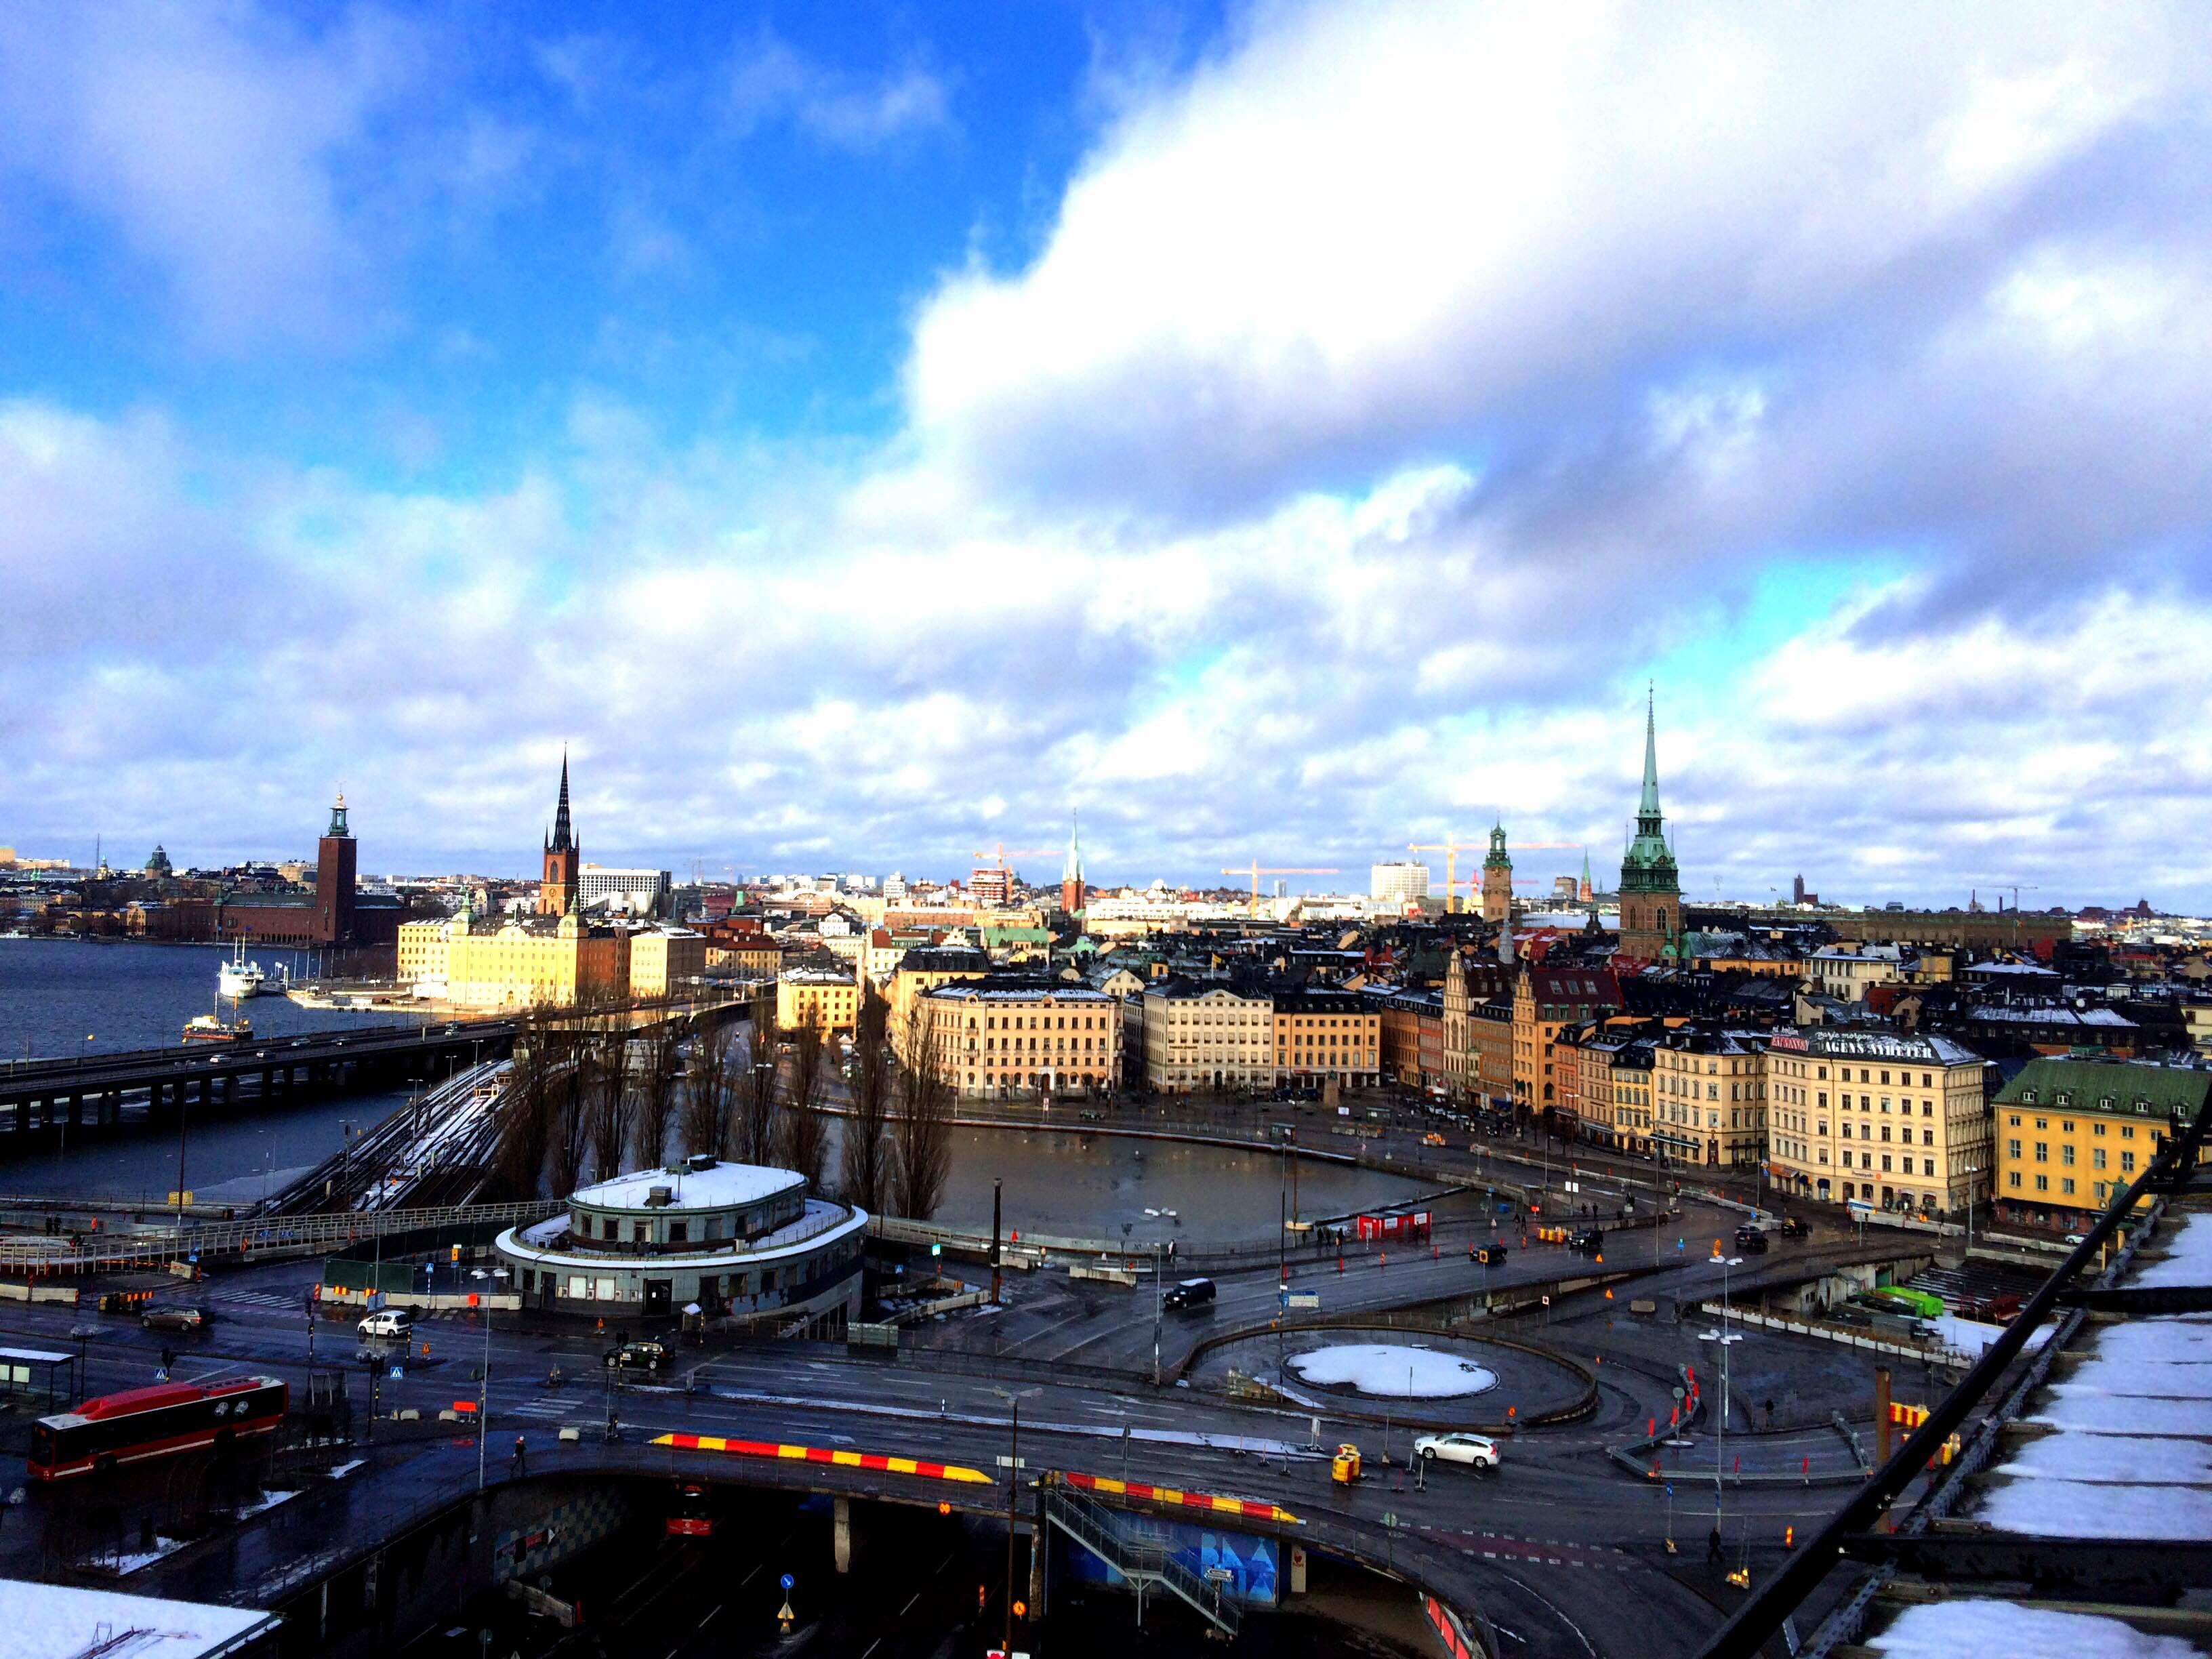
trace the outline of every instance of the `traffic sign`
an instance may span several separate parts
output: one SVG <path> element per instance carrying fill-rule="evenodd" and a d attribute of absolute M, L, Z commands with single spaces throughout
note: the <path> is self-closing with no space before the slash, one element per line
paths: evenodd
<path fill-rule="evenodd" d="M 389 1380 L 398 1381 L 403 1381 L 404 1377 L 404 1372 L 402 1365 L 395 1364 L 389 1368 L 388 1374 Z"/>
<path fill-rule="evenodd" d="M 780 1582 L 781 1588 L 787 1593 L 793 1589 L 795 1582 L 793 1574 L 787 1572 L 781 1576 Z"/>

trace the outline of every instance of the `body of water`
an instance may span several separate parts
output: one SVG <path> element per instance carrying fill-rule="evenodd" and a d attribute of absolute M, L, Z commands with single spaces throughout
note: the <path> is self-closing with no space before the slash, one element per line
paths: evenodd
<path fill-rule="evenodd" d="M 1250 1240 L 1273 1237 L 1287 1177 L 1275 1154 L 1062 1131 L 1036 1132 L 993 1128 L 956 1131 L 952 1170 L 937 1221 L 979 1231 L 990 1226 L 994 1179 L 1002 1182 L 1006 1226 L 1042 1234 L 1127 1239 L 1140 1249 L 1154 1240 Z M 0 940 L 0 1057 L 162 1047 L 176 1042 L 185 1019 L 211 1006 L 220 951 L 204 947 Z M 341 1150 L 346 1126 L 370 1126 L 406 1103 L 405 1090 L 289 1104 L 269 1114 L 191 1115 L 185 1127 L 185 1182 L 197 1194 L 244 1200 Z M 0 1190 L 159 1199 L 176 1184 L 178 1143 L 167 1135 L 134 1133 L 0 1164 Z M 1421 1189 L 1416 1182 L 1380 1171 L 1307 1161 L 1297 1167 L 1297 1212 L 1309 1219 L 1401 1200 Z M 394 1019 L 394 1014 L 306 1010 L 269 996 L 245 1004 L 258 1034 L 271 1036 Z M 266 971 L 282 963 L 303 975 L 307 952 L 255 952 Z M 831 1120 L 828 1169 L 835 1186 L 842 1120 Z"/>
<path fill-rule="evenodd" d="M 216 1010 L 216 975 L 228 951 L 210 946 L 15 939 L 0 941 L 0 1061 L 158 1048 L 177 1044 L 186 1020 Z M 408 1017 L 391 1010 L 358 1012 L 303 1008 L 280 996 L 264 996 L 240 1003 L 258 1036 L 279 1036 L 332 1028 L 394 1023 Z M 273 977 L 282 967 L 301 980 L 307 976 L 313 958 L 308 951 L 262 948 L 246 953 Z M 225 1000 L 219 1012 L 231 1018 L 233 1005 Z"/>

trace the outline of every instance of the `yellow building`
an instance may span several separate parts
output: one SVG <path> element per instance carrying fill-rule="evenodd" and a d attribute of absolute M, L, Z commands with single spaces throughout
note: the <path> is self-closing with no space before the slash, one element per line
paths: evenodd
<path fill-rule="evenodd" d="M 426 981 L 442 983 L 447 975 L 447 943 L 450 922 L 444 921 L 416 921 L 403 923 L 398 931 L 397 973 L 399 984 L 405 988 Z"/>
<path fill-rule="evenodd" d="M 706 940 L 705 961 L 708 967 L 731 969 L 744 975 L 765 979 L 781 972 L 783 950 L 775 940 L 763 935 L 721 938 Z"/>
<path fill-rule="evenodd" d="M 1170 979 L 1145 988 L 1142 997 L 1143 1060 L 1146 1085 L 1156 1091 L 1182 1093 L 1200 1090 L 1249 1090 L 1273 1086 L 1273 1004 L 1266 995 L 1242 996 L 1222 985 Z"/>
<path fill-rule="evenodd" d="M 1989 1195 L 1992 1163 L 1983 1058 L 1948 1038 L 1814 1029 L 1776 1034 L 1767 1043 L 1769 1161 L 1773 1183 L 1799 1196 L 1823 1201 L 1869 1203 L 1886 1211 L 1948 1214 Z"/>
<path fill-rule="evenodd" d="M 1765 1057 L 1755 1043 L 1729 1033 L 1680 1030 L 1668 1032 L 1653 1047 L 1653 1150 L 1679 1163 L 1754 1170 L 1765 1152 Z"/>
<path fill-rule="evenodd" d="M 2117 1061 L 2045 1059 L 2033 1060 L 2000 1091 L 1995 1099 L 1996 1208 L 2007 1221 L 2058 1231 L 2082 1231 L 2147 1169 L 2160 1149 L 2171 1116 L 2191 1123 L 2212 1091 L 2212 1072 Z"/>
<path fill-rule="evenodd" d="M 940 985 L 981 979 L 988 974 L 991 963 L 981 950 L 970 945 L 945 945 L 908 950 L 902 956 L 890 978 L 888 1001 L 889 1030 L 902 1042 L 912 1022 L 916 1000 Z"/>
<path fill-rule="evenodd" d="M 1367 1086 L 1381 1080 L 1381 1012 L 1378 1006 L 1356 994 L 1309 990 L 1287 993 L 1275 1000 L 1273 1022 L 1276 1080 L 1310 1088 L 1332 1081 L 1345 1086 Z"/>
<path fill-rule="evenodd" d="M 690 930 L 673 928 L 647 928 L 632 934 L 629 950 L 629 994 L 634 999 L 657 1000 L 683 994 L 706 971 L 707 942 L 703 936 Z"/>
<path fill-rule="evenodd" d="M 855 1028 L 860 987 L 855 978 L 825 969 L 791 969 L 780 973 L 777 981 L 776 1013 L 778 1025 L 787 1031 L 811 1023 L 825 1032 L 850 1032 Z"/>
<path fill-rule="evenodd" d="M 1611 970 L 1532 964 L 1521 970 L 1513 991 L 1511 1087 L 1516 1104 L 1533 1113 L 1559 1104 L 1560 1084 L 1554 1049 L 1559 1032 L 1566 1025 L 1601 1017 L 1620 1006 L 1618 986 Z"/>
<path fill-rule="evenodd" d="M 1009 1098 L 1023 1095 L 1104 1091 L 1118 1086 L 1121 1068 L 1122 1013 L 1114 999 L 1097 990 L 1048 981 L 957 981 L 942 983 L 921 994 L 916 1001 L 922 1033 L 941 1076 L 963 1097 Z"/>
<path fill-rule="evenodd" d="M 488 1009 L 557 1006 L 624 998 L 629 981 L 629 934 L 622 929 L 587 923 L 574 912 L 557 917 L 531 915 L 477 921 L 465 906 L 446 927 L 446 1000 L 461 1006 Z"/>

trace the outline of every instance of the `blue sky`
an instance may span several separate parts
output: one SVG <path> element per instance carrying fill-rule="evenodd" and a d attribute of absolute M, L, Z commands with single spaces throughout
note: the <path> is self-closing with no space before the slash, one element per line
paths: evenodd
<path fill-rule="evenodd" d="M 2212 394 L 2208 42 L 2187 8 L 2139 7 L 2117 28 L 2068 8 L 1795 12 L 1422 5 L 278 8 L 237 1 L 147 12 L 30 4 L 0 18 L 0 842 L 84 855 L 94 834 L 203 861 L 301 847 L 343 781 L 373 869 L 526 868 L 566 744 L 588 855 L 721 868 L 960 869 L 975 846 L 1054 844 L 1078 806 L 1098 878 L 1196 877 L 1245 860 L 1346 868 L 1489 822 L 1613 857 L 1632 804 L 1644 687 L 1657 684 L 1666 793 L 1698 890 L 1759 894 L 1800 872 L 1829 896 L 1943 900 L 2014 879 L 2064 901 L 2212 905 L 2197 834 L 2212 786 L 2206 549 Z"/>

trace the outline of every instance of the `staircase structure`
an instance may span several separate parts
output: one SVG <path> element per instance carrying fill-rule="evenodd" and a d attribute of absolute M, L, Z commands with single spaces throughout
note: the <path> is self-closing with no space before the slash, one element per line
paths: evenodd
<path fill-rule="evenodd" d="M 1160 1546 L 1129 1536 L 1117 1513 L 1078 1491 L 1054 1483 L 1042 1490 L 1044 1518 L 1126 1579 L 1138 1598 L 1138 1622 L 1141 1627 L 1145 1598 L 1164 1589 L 1181 1599 L 1224 1634 L 1234 1638 L 1241 1624 L 1242 1608 L 1220 1583 L 1208 1581 Z"/>

